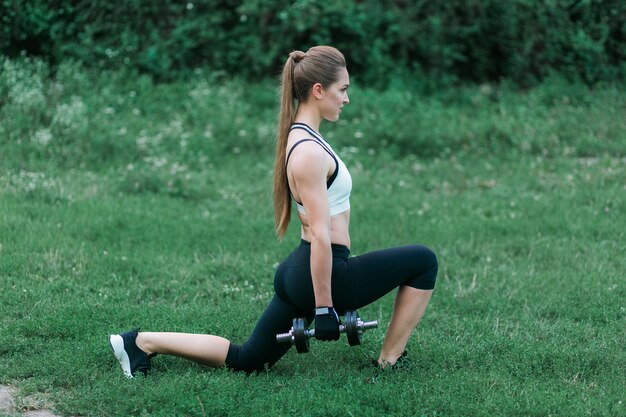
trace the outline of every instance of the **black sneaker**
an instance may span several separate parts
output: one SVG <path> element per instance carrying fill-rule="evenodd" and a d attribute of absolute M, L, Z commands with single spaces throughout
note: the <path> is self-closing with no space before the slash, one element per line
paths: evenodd
<path fill-rule="evenodd" d="M 136 346 L 136 339 L 139 329 L 134 330 L 115 335 L 111 335 L 109 341 L 114 354 L 116 358 L 120 363 L 125 376 L 132 378 L 137 371 L 143 372 L 146 377 L 147 372 L 151 367 L 150 359 L 157 354 L 148 355 Z"/>

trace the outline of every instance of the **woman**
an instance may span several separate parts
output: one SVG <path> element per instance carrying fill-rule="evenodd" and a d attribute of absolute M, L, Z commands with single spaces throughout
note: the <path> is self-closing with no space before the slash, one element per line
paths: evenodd
<path fill-rule="evenodd" d="M 349 234 L 351 178 L 346 166 L 318 131 L 322 120 L 336 121 L 348 99 L 349 76 L 343 55 L 336 49 L 328 46 L 316 46 L 306 52 L 296 51 L 290 54 L 282 73 L 280 114 L 274 174 L 274 198 L 276 230 L 280 239 L 284 235 L 290 220 L 292 197 L 296 202 L 298 215 L 301 225 L 301 244 L 278 266 L 274 280 L 275 294 L 249 339 L 239 346 L 220 336 L 198 334 L 131 332 L 110 336 L 110 344 L 127 377 L 150 369 L 150 358 L 159 353 L 179 356 L 214 367 L 226 366 L 234 370 L 257 371 L 273 365 L 289 350 L 291 344 L 277 343 L 274 335 L 289 331 L 294 317 L 303 317 L 315 323 L 315 339 L 336 341 L 339 337 L 339 314 L 365 306 L 398 287 L 391 320 L 376 365 L 382 367 L 395 364 L 405 353 L 405 347 L 412 332 L 419 322 L 429 302 L 435 283 L 438 266 L 435 254 L 424 246 L 412 245 L 376 251 L 349 258 L 350 238 Z"/>

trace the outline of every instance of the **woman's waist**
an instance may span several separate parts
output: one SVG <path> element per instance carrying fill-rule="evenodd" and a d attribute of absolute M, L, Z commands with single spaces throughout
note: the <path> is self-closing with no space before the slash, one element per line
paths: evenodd
<path fill-rule="evenodd" d="M 337 243 L 331 242 L 331 250 L 334 258 L 348 258 L 350 253 L 350 247 L 342 243 Z M 300 246 L 310 252 L 311 242 L 303 238 L 302 238 Z"/>
<path fill-rule="evenodd" d="M 331 246 L 335 247 L 342 247 L 350 250 L 351 244 L 350 238 L 348 234 L 339 234 L 331 233 L 330 239 L 331 241 Z M 311 235 L 303 229 L 301 235 L 301 240 L 308 243 L 310 245 L 311 240 Z"/>

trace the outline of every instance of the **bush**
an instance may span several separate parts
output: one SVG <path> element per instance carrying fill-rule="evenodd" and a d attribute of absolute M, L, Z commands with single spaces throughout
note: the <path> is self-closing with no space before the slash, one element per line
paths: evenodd
<path fill-rule="evenodd" d="M 16 170 L 37 171 L 39 165 L 51 164 L 63 168 L 83 168 L 96 170 L 113 166 L 119 173 L 121 190 L 133 193 L 156 192 L 196 199 L 202 187 L 195 174 L 245 155 L 259 155 L 260 160 L 267 161 L 273 157 L 277 107 L 276 83 L 267 81 L 253 83 L 236 79 L 217 82 L 210 73 L 198 72 L 191 80 L 154 84 L 148 76 L 124 71 L 103 72 L 86 69 L 76 63 L 63 63 L 50 78 L 48 65 L 38 59 L 0 60 L 0 94 L 5 98 L 0 108 L 0 166 Z M 385 90 L 362 87 L 356 82 L 350 94 L 351 102 L 338 123 L 324 125 L 324 133 L 347 159 L 360 160 L 360 154 L 385 154 L 394 156 L 447 157 L 453 154 L 572 156 L 626 155 L 621 139 L 626 129 L 624 113 L 625 99 L 620 88 L 613 86 L 591 89 L 583 84 L 552 77 L 542 85 L 522 92 L 508 84 L 468 86 L 425 95 L 399 83 Z"/>
<path fill-rule="evenodd" d="M 186 171 L 177 169 L 184 165 L 196 170 L 221 156 L 247 152 L 270 151 L 273 145 L 275 114 L 275 88 L 264 85 L 253 85 L 237 80 L 217 82 L 210 74 L 198 72 L 192 80 L 155 84 L 147 76 L 125 71 L 97 72 L 69 62 L 59 66 L 54 76 L 49 76 L 49 66 L 40 60 L 29 58 L 15 60 L 0 58 L 0 95 L 5 98 L 0 106 L 0 146 L 4 163 L 19 169 L 33 164 L 50 162 L 67 167 L 97 168 L 110 163 L 136 164 L 138 170 L 127 174 L 141 176 L 155 167 L 154 158 L 168 157 L 173 172 L 179 177 Z M 142 185 L 139 190 L 151 189 Z"/>
<path fill-rule="evenodd" d="M 444 2 L 384 0 L 295 1 L 289 4 L 278 0 L 191 0 L 187 2 L 138 0 L 75 2 L 34 0 L 16 1 L 2 0 L 1 5 L 0 53 L 16 57 L 22 50 L 55 64 L 71 59 L 100 68 L 118 68 L 124 66 L 149 74 L 159 80 L 170 80 L 191 74 L 195 68 L 206 68 L 217 74 L 225 73 L 252 79 L 278 74 L 288 52 L 318 44 L 332 44 L 345 51 L 353 74 L 365 84 L 386 87 L 392 78 L 426 78 L 425 84 L 435 80 L 434 86 L 459 82 L 493 82 L 505 78 L 523 86 L 530 86 L 554 72 L 588 84 L 626 78 L 626 3 L 619 0 L 554 1 L 538 2 L 531 0 L 452 0 Z"/>

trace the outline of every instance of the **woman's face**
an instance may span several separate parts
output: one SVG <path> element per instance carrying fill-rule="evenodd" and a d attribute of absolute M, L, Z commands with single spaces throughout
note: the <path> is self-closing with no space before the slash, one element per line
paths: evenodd
<path fill-rule="evenodd" d="M 349 100 L 347 92 L 349 85 L 349 75 L 346 68 L 341 68 L 339 73 L 338 80 L 327 88 L 323 89 L 322 97 L 318 103 L 320 107 L 320 113 L 325 120 L 332 121 L 337 121 L 344 105 L 349 103 Z"/>

